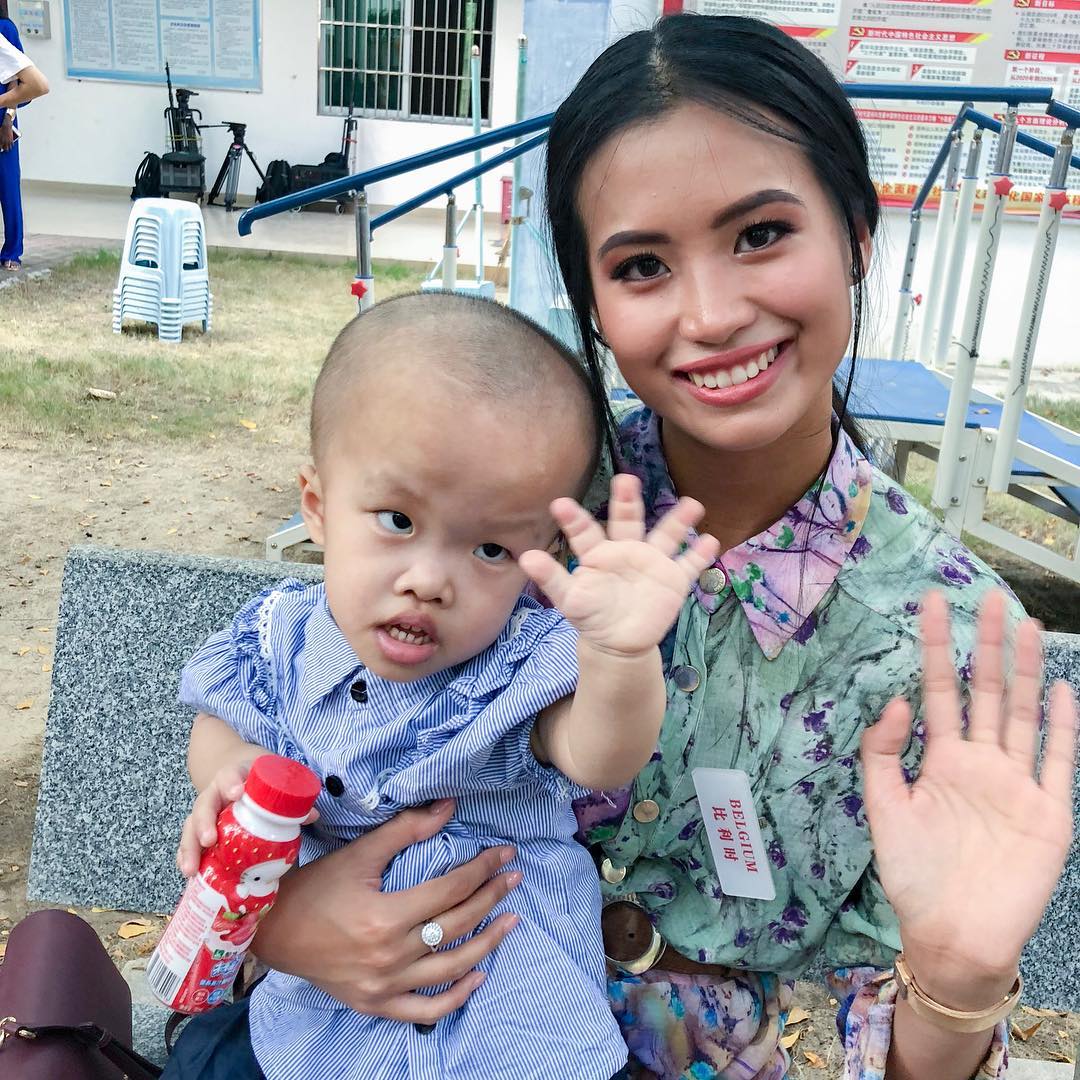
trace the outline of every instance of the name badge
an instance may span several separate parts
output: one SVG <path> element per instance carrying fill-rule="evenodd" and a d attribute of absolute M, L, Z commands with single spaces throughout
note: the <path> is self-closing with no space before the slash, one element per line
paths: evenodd
<path fill-rule="evenodd" d="M 718 878 L 725 894 L 767 900 L 773 900 L 776 894 L 754 807 L 748 774 L 743 771 L 707 768 L 694 768 L 692 775 Z"/>

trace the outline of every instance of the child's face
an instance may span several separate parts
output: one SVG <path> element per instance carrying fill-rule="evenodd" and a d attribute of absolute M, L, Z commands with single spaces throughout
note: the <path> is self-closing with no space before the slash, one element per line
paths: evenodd
<path fill-rule="evenodd" d="M 309 465 L 301 475 L 302 510 L 313 539 L 323 544 L 327 602 L 338 625 L 362 662 L 378 676 L 399 681 L 416 680 L 475 656 L 496 639 L 527 580 L 516 561 L 524 550 L 548 547 L 556 532 L 548 507 L 554 498 L 575 493 L 589 462 L 589 438 L 568 439 L 524 404 L 472 400 L 437 377 L 418 384 L 415 378 L 391 372 L 380 377 L 377 393 L 357 394 L 357 407 L 346 409 L 345 430 L 334 431 L 317 471 Z"/>
<path fill-rule="evenodd" d="M 831 379 L 847 345 L 851 327 L 851 254 L 836 211 L 799 148 L 707 107 L 684 104 L 656 122 L 631 127 L 598 151 L 583 175 L 578 203 L 585 226 L 597 321 L 629 385 L 668 422 L 708 447 L 726 451 L 754 451 L 786 437 L 827 429 L 831 408 Z"/>

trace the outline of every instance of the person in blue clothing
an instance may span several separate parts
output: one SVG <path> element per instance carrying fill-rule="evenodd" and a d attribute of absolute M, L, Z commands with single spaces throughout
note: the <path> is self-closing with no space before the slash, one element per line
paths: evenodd
<path fill-rule="evenodd" d="M 304 762 L 325 784 L 302 840 L 301 865 L 326 856 L 404 809 L 456 797 L 456 812 L 439 835 L 404 852 L 386 873 L 387 885 L 405 890 L 442 875 L 495 845 L 521 882 L 514 895 L 518 931 L 483 967 L 485 985 L 450 1021 L 428 1027 L 358 1013 L 306 980 L 272 970 L 247 1000 L 194 1018 L 181 1037 L 165 1075 L 174 1080 L 624 1080 L 627 1052 L 605 997 L 599 890 L 592 858 L 574 839 L 573 797 L 631 779 L 652 755 L 665 701 L 659 646 L 691 586 L 716 555 L 717 542 L 703 533 L 678 553 L 701 510 L 694 500 L 678 500 L 648 533 L 637 478 L 614 476 L 606 530 L 578 504 L 598 462 L 603 401 L 571 353 L 526 317 L 493 302 L 452 294 L 417 294 L 387 300 L 351 323 L 336 340 L 316 384 L 312 409 L 312 462 L 301 471 L 301 508 L 314 539 L 324 546 L 325 584 L 284 581 L 254 599 L 190 659 L 181 678 L 180 699 L 197 711 L 187 762 L 198 796 L 184 831 L 177 863 L 191 875 L 253 759 L 268 750 Z M 435 967 L 440 947 L 454 940 L 449 925 L 427 919 L 415 931 Z M 547 552 L 561 529 L 578 563 L 572 576 Z M 531 579 L 560 610 L 545 607 L 527 589 Z"/>
<path fill-rule="evenodd" d="M 7 0 L 0 0 L 0 212 L 3 218 L 4 238 L 0 254 L 0 270 L 15 271 L 20 270 L 23 251 L 23 221 L 20 185 L 19 134 L 16 112 L 16 106 L 48 92 L 48 84 L 44 77 L 23 52 L 17 28 L 9 16 Z"/>

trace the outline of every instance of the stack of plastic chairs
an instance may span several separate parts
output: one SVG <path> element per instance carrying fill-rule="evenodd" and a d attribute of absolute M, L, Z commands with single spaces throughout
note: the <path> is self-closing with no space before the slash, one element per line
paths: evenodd
<path fill-rule="evenodd" d="M 120 275 L 113 301 L 113 331 L 121 334 L 124 319 L 136 319 L 157 324 L 159 340 L 174 343 L 181 342 L 183 325 L 198 321 L 206 333 L 211 328 L 212 308 L 206 253 L 205 228 L 200 208 L 192 203 L 163 199 L 140 199 L 135 202 L 128 223 Z"/>

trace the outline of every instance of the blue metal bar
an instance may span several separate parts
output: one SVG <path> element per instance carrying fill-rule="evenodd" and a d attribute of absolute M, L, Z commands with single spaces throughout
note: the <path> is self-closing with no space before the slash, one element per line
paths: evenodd
<path fill-rule="evenodd" d="M 363 190 L 369 185 L 496 144 L 545 129 L 550 125 L 553 113 L 544 115 L 490 131 L 478 137 L 474 136 L 385 165 L 309 188 L 249 208 L 241 214 L 238 223 L 239 236 L 250 235 L 253 222 L 324 199 L 331 199 L 349 192 Z"/>
<path fill-rule="evenodd" d="M 971 110 L 971 100 L 965 100 L 953 122 L 933 162 L 926 178 L 912 205 L 911 214 L 912 219 L 917 218 L 937 179 L 944 165 L 950 151 L 953 135 L 961 129 Z"/>
<path fill-rule="evenodd" d="M 1047 114 L 1054 118 L 1062 121 L 1069 127 L 1075 128 L 1080 127 L 1080 111 L 1059 101 L 1052 100 L 1046 110 Z"/>
<path fill-rule="evenodd" d="M 496 167 L 512 160 L 542 145 L 548 136 L 545 131 L 528 140 L 512 147 L 498 155 L 481 163 L 410 199 L 387 211 L 372 220 L 371 227 L 372 232 L 383 225 L 388 224 L 441 195 L 446 195 L 460 186 Z"/>
<path fill-rule="evenodd" d="M 1017 131 L 1016 141 L 1026 147 L 1046 156 L 1053 158 L 1058 148 L 1051 144 L 1020 131 Z M 968 118 L 979 126 L 990 130 L 996 133 L 1000 133 L 1001 123 L 995 119 L 973 109 L 968 109 Z M 1071 166 L 1080 170 L 1080 154 L 1073 154 L 1070 159 Z"/>
<path fill-rule="evenodd" d="M 937 86 L 924 89 L 905 84 L 843 83 L 842 88 L 848 97 L 861 99 L 874 98 L 885 100 L 932 100 L 986 102 L 1003 102 L 1009 105 L 1032 104 L 1050 104 L 1053 100 L 1053 90 L 1046 88 L 1024 89 L 1013 87 L 973 86 Z"/>

